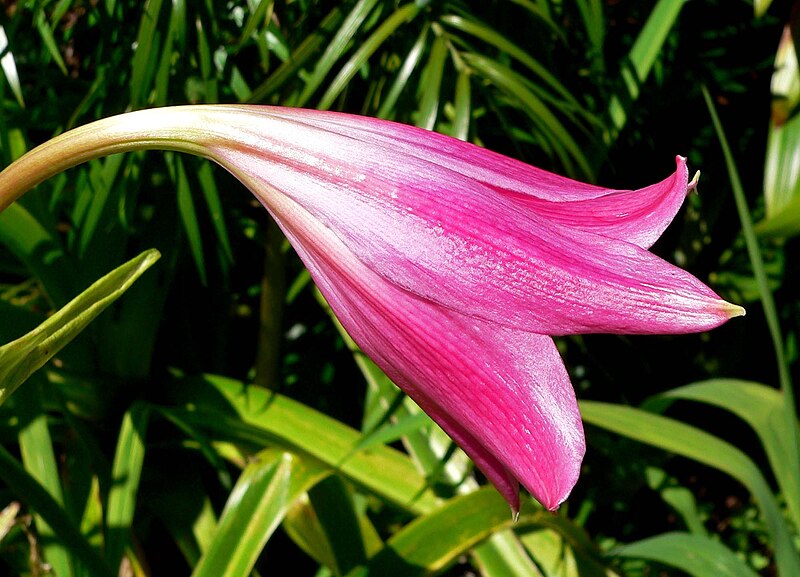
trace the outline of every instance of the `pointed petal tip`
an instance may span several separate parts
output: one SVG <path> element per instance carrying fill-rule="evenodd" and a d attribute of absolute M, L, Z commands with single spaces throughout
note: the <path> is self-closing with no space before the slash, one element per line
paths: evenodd
<path fill-rule="evenodd" d="M 730 303 L 724 301 L 723 308 L 729 319 L 741 316 L 746 316 L 746 310 L 741 306 Z"/>
<path fill-rule="evenodd" d="M 687 192 L 696 192 L 701 174 L 701 170 L 696 170 L 695 174 L 687 186 Z"/>

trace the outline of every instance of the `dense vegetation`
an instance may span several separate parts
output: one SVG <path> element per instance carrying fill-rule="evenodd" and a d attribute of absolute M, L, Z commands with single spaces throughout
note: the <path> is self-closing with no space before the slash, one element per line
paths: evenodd
<path fill-rule="evenodd" d="M 800 5 L 787 1 L 684 0 L 424 0 L 293 1 L 250 0 L 21 0 L 2 3 L 0 18 L 0 166 L 66 129 L 132 109 L 187 103 L 258 103 L 337 110 L 397 120 L 471 141 L 560 174 L 621 189 L 642 187 L 667 177 L 680 153 L 703 178 L 653 252 L 701 277 L 726 299 L 747 307 L 748 315 L 707 334 L 664 337 L 582 336 L 557 340 L 585 413 L 588 447 L 582 478 L 568 502 L 553 516 L 527 498 L 519 522 L 513 525 L 506 505 L 445 435 L 357 351 L 332 317 L 293 251 L 261 207 L 236 180 L 207 161 L 166 153 L 128 153 L 85 164 L 45 183 L 0 215 L 0 344 L 29 332 L 102 276 L 150 247 L 161 251 L 161 260 L 0 407 L 0 542 L 0 575 L 265 575 L 289 564 L 293 575 L 596 576 L 600 575 L 800 575 L 800 456 L 792 382 L 798 375 L 800 167 L 800 75 L 791 36 L 781 37 Z"/>

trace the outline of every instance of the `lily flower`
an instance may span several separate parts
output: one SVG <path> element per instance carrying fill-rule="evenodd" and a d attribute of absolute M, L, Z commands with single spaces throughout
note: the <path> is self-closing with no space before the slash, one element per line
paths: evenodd
<path fill-rule="evenodd" d="M 63 134 L 23 157 L 0 175 L 0 210 L 36 183 L 79 162 L 115 152 L 159 148 L 198 154 L 216 161 L 246 185 L 276 220 L 309 270 L 318 287 L 354 341 L 459 444 L 517 512 L 520 483 L 547 508 L 554 509 L 566 499 L 577 480 L 585 446 L 580 414 L 567 372 L 551 336 L 584 333 L 684 333 L 708 330 L 745 311 L 723 300 L 695 277 L 647 251 L 673 218 L 690 188 L 685 160 L 678 156 L 676 173 L 661 182 L 639 190 L 617 191 L 580 183 L 449 137 L 396 123 L 337 113 L 275 107 L 241 106 L 190 106 L 139 111 L 105 119 Z"/>

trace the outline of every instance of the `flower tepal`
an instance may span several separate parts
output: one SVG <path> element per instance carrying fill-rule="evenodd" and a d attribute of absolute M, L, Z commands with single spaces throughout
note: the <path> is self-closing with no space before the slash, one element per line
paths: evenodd
<path fill-rule="evenodd" d="M 577 479 L 584 446 L 579 414 L 567 374 L 550 336 L 583 332 L 680 333 L 709 329 L 742 312 L 691 275 L 646 251 L 674 216 L 688 191 L 686 161 L 678 156 L 676 174 L 655 185 L 636 191 L 615 191 L 579 183 L 528 166 L 460 141 L 403 125 L 333 113 L 277 108 L 231 108 L 226 133 L 209 147 L 215 157 L 249 187 L 283 227 L 337 315 L 359 345 L 462 446 L 516 510 L 518 506 L 517 480 L 548 508 L 555 508 L 566 498 Z M 243 126 L 233 119 L 241 113 Z"/>
<path fill-rule="evenodd" d="M 101 121 L 65 134 L 43 146 L 47 160 L 35 150 L 0 175 L 0 185 L 15 170 L 26 187 L 81 161 L 113 152 L 149 148 L 163 148 L 207 156 L 226 168 L 252 191 L 281 226 L 339 319 L 361 348 L 460 444 L 516 511 L 519 507 L 519 482 L 550 510 L 565 501 L 577 479 L 585 447 L 579 412 L 569 378 L 551 336 L 591 332 L 632 333 L 683 333 L 711 329 L 744 311 L 724 301 L 698 279 L 647 251 L 678 211 L 689 188 L 685 160 L 678 156 L 675 174 L 643 190 L 615 191 L 566 179 L 449 137 L 395 123 L 336 113 L 274 107 L 238 106 L 193 106 L 139 111 Z M 6 192 L 12 200 L 21 192 Z"/>

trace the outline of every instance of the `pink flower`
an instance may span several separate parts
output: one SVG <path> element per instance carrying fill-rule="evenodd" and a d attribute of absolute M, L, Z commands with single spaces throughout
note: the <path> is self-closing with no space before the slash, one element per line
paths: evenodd
<path fill-rule="evenodd" d="M 724 301 L 698 279 L 647 251 L 676 214 L 689 188 L 685 159 L 678 157 L 676 173 L 659 183 L 636 191 L 614 191 L 563 178 L 475 146 L 420 129 L 384 121 L 329 112 L 254 106 L 200 106 L 142 111 L 104 120 L 59 137 L 72 150 L 89 150 L 79 160 L 125 149 L 166 148 L 207 156 L 226 168 L 252 191 L 281 226 L 341 322 L 361 348 L 461 446 L 516 511 L 519 507 L 519 482 L 547 507 L 554 510 L 569 494 L 578 476 L 585 445 L 579 412 L 569 378 L 551 336 L 584 333 L 685 333 L 711 329 L 744 311 Z M 58 170 L 79 161 L 64 160 Z"/>

